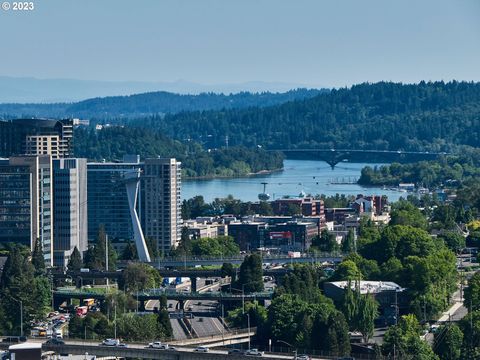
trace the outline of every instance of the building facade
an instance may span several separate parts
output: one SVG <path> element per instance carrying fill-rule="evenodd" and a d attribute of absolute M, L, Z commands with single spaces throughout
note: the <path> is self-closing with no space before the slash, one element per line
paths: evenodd
<path fill-rule="evenodd" d="M 181 163 L 172 158 L 145 159 L 144 181 L 145 193 L 145 235 L 150 238 L 154 239 L 158 249 L 164 253 L 175 247 L 179 244 L 181 236 Z"/>
<path fill-rule="evenodd" d="M 102 224 L 105 228 L 105 230 L 111 239 L 126 240 L 133 239 L 134 235 L 133 227 L 130 214 L 130 210 L 126 187 L 126 182 L 125 175 L 131 173 L 136 173 L 143 170 L 143 166 L 138 157 L 125 157 L 123 162 L 119 163 L 87 163 L 87 186 L 88 218 L 88 240 L 91 242 L 95 241 L 99 229 Z M 140 192 L 137 203 L 137 209 L 140 219 L 142 219 L 143 209 L 143 192 L 141 186 L 138 192 Z"/>
<path fill-rule="evenodd" d="M 50 155 L 42 155 L 38 156 L 19 156 L 0 160 L 0 244 L 10 242 L 23 244 L 33 249 L 37 240 L 42 241 L 44 258 L 47 265 L 53 265 L 53 223 L 52 180 L 52 163 Z"/>
<path fill-rule="evenodd" d="M 121 242 L 128 242 L 134 238 L 140 257 L 145 246 L 145 238 L 152 238 L 158 250 L 165 252 L 178 245 L 181 235 L 181 163 L 172 158 L 146 159 L 143 164 L 138 156 L 125 156 L 122 163 L 87 163 L 88 181 L 88 240 L 94 242 L 99 228 L 102 224 L 110 239 Z"/>
<path fill-rule="evenodd" d="M 0 157 L 7 157 L 27 154 L 32 155 L 43 155 L 50 154 L 54 158 L 64 158 L 73 156 L 73 120 L 67 119 L 63 120 L 41 119 L 16 119 L 7 121 L 0 121 Z"/>
<path fill-rule="evenodd" d="M 87 233 L 88 229 L 87 220 L 87 166 L 86 159 L 59 159 L 53 160 L 53 194 L 54 210 L 53 214 L 54 224 L 53 251 L 53 265 L 64 267 L 68 264 L 71 254 L 75 247 L 82 253 L 87 250 L 88 243 L 87 240 Z"/>

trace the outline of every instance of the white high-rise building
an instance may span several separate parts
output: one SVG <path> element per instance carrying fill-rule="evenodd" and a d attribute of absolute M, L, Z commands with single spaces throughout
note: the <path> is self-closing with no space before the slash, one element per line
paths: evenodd
<path fill-rule="evenodd" d="M 54 211 L 53 215 L 54 233 L 53 249 L 54 257 L 53 262 L 55 266 L 66 266 L 75 247 L 82 253 L 87 250 L 88 243 L 87 234 L 88 229 L 87 216 L 87 164 L 85 159 L 69 158 L 71 159 L 59 159 L 53 160 L 53 193 Z"/>
<path fill-rule="evenodd" d="M 178 246 L 181 235 L 181 163 L 173 158 L 158 158 L 154 159 L 146 159 L 144 165 L 144 173 L 143 177 L 145 186 L 145 236 L 154 239 L 160 251 L 164 253 L 169 251 L 173 247 Z"/>

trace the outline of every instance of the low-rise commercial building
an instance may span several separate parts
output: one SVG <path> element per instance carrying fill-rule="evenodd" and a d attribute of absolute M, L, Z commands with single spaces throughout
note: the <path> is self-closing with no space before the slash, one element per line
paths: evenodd
<path fill-rule="evenodd" d="M 395 318 L 405 310 L 408 308 L 408 301 L 405 290 L 406 289 L 393 282 L 383 281 L 362 281 L 346 281 L 328 282 L 324 283 L 324 292 L 327 297 L 331 298 L 334 302 L 339 303 L 343 302 L 345 291 L 349 286 L 354 291 L 359 290 L 362 295 L 372 295 L 379 304 L 379 316 L 377 321 L 383 325 L 391 325 L 395 323 Z"/>

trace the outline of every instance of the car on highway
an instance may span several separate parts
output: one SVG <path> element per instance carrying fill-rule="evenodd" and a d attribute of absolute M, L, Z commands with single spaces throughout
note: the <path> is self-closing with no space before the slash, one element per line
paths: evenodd
<path fill-rule="evenodd" d="M 60 338 L 51 338 L 45 342 L 45 344 L 50 345 L 63 345 L 66 343 Z"/>
<path fill-rule="evenodd" d="M 203 346 L 198 346 L 200 347 L 197 347 L 193 350 L 196 352 L 203 352 L 205 353 L 209 351 L 209 349 L 208 348 Z"/>
<path fill-rule="evenodd" d="M 169 345 L 168 344 L 164 344 L 158 341 L 156 342 L 149 343 L 148 347 L 151 348 L 156 349 L 165 350 L 169 349 Z"/>
<path fill-rule="evenodd" d="M 297 355 L 295 359 L 298 360 L 311 360 L 311 357 L 310 356 L 305 354 L 300 354 L 302 355 Z"/>
<path fill-rule="evenodd" d="M 106 339 L 99 345 L 108 346 L 123 347 L 127 347 L 127 344 L 123 343 L 118 339 Z"/>
<path fill-rule="evenodd" d="M 240 349 L 230 349 L 228 352 L 229 355 L 243 355 L 244 353 L 244 351 Z"/>
<path fill-rule="evenodd" d="M 245 351 L 244 355 L 247 356 L 263 356 L 263 352 L 262 352 L 257 349 L 250 349 L 246 351 Z"/>

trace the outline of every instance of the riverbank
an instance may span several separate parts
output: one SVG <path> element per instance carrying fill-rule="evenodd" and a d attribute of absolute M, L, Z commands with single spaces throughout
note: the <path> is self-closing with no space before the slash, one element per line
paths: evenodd
<path fill-rule="evenodd" d="M 225 180 L 232 179 L 237 179 L 248 178 L 258 176 L 269 175 L 280 172 L 284 170 L 284 168 L 276 168 L 278 169 L 268 170 L 261 170 L 257 172 L 253 173 L 248 173 L 244 175 L 233 176 L 211 175 L 206 176 L 188 177 L 183 177 L 182 181 L 202 180 L 206 180 L 225 179 Z"/>

